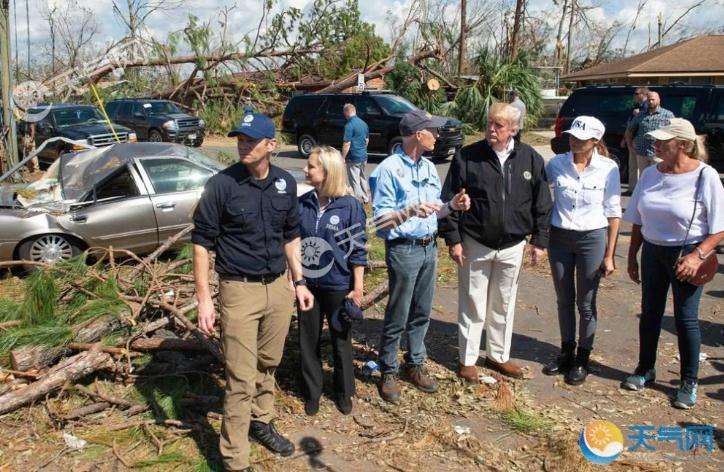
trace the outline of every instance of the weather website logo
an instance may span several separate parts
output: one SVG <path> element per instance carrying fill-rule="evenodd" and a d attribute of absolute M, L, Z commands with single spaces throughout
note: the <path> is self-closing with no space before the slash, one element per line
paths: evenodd
<path fill-rule="evenodd" d="M 605 465 L 612 463 L 622 452 L 624 448 L 623 436 L 619 428 L 610 422 L 602 420 L 595 420 L 588 424 L 582 431 L 579 439 L 579 443 L 583 456 L 591 462 L 596 464 Z"/>

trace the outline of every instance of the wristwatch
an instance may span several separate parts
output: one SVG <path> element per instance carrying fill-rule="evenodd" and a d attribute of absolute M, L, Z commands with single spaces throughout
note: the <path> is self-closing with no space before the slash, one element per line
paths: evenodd
<path fill-rule="evenodd" d="M 453 207 L 453 205 L 452 200 L 451 200 L 447 202 L 446 205 L 447 206 L 449 211 L 452 212 L 456 211 Z"/>
<path fill-rule="evenodd" d="M 301 286 L 307 286 L 307 283 L 305 279 L 303 278 L 299 280 L 293 282 L 293 284 L 295 288 Z"/>
<path fill-rule="evenodd" d="M 703 261 L 704 260 L 707 258 L 707 254 L 706 254 L 698 247 L 695 248 L 698 254 L 699 259 Z"/>

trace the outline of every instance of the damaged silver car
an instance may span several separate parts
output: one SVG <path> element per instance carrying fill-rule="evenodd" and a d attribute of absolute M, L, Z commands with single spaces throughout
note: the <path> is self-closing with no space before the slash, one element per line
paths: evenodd
<path fill-rule="evenodd" d="M 193 149 L 177 143 L 127 143 L 75 153 L 64 154 L 51 165 L 42 178 L 28 185 L 0 185 L 0 260 L 25 260 L 36 262 L 53 263 L 71 258 L 92 247 L 127 249 L 139 255 L 149 253 L 191 223 L 194 209 L 207 180 L 225 166 Z M 312 189 L 303 182 L 304 176 L 300 170 L 290 170 L 298 184 L 298 195 Z M 179 243 L 189 240 L 188 236 Z"/>

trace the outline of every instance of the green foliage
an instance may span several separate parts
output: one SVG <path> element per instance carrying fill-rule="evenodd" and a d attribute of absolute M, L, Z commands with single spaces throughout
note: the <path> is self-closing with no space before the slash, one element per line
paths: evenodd
<path fill-rule="evenodd" d="M 34 273 L 29 276 L 26 282 L 26 291 L 25 298 L 19 309 L 19 319 L 23 320 L 23 325 L 28 327 L 41 325 L 53 320 L 55 316 L 55 307 L 58 291 L 55 280 L 51 272 L 42 270 Z"/>
<path fill-rule="evenodd" d="M 435 114 L 441 113 L 446 101 L 445 92 L 441 89 L 434 91 L 430 91 L 420 78 L 419 70 L 408 62 L 399 57 L 394 68 L 390 73 L 385 76 L 385 84 L 387 88 L 404 97 L 420 108 Z"/>
<path fill-rule="evenodd" d="M 4 299 L 0 299 L 0 322 L 15 320 L 19 320 L 19 309 L 21 305 L 12 301 Z"/>
<path fill-rule="evenodd" d="M 544 429 L 550 426 L 549 421 L 537 414 L 518 407 L 515 407 L 504 411 L 501 414 L 502 419 L 516 432 L 527 433 L 536 432 Z"/>
<path fill-rule="evenodd" d="M 5 354 L 18 347 L 25 345 L 39 345 L 58 346 L 69 342 L 72 335 L 72 329 L 63 323 L 53 323 L 51 324 L 29 327 L 20 327 L 3 331 L 0 331 L 0 355 Z"/>
<path fill-rule="evenodd" d="M 159 465 L 168 464 L 179 463 L 184 464 L 188 463 L 187 458 L 181 453 L 174 452 L 160 455 L 152 459 L 145 460 L 134 464 L 134 469 L 135 467 L 144 468 L 151 467 Z"/>

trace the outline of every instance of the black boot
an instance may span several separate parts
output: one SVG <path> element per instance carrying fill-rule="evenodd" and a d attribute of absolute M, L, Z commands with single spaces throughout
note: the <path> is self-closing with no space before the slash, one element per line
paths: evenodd
<path fill-rule="evenodd" d="M 563 342 L 561 350 L 557 357 L 543 368 L 543 373 L 546 375 L 556 375 L 561 373 L 565 374 L 572 367 L 574 359 L 574 353 L 576 346 L 576 341 L 572 342 Z"/>
<path fill-rule="evenodd" d="M 295 450 L 294 444 L 278 432 L 273 424 L 274 423 L 265 424 L 261 422 L 252 420 L 250 423 L 249 433 L 251 437 L 271 451 L 285 457 L 292 455 Z"/>
<path fill-rule="evenodd" d="M 565 382 L 571 385 L 579 385 L 585 382 L 588 372 L 589 359 L 591 351 L 587 349 L 584 349 L 579 347 L 573 368 L 569 370 L 565 377 Z"/>

